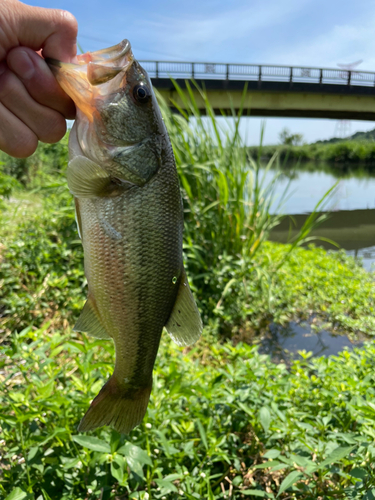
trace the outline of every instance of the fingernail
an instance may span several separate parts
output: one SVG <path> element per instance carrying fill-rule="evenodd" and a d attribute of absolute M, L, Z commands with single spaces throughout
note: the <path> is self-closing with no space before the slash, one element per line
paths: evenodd
<path fill-rule="evenodd" d="M 32 78 L 35 72 L 34 64 L 32 60 L 26 51 L 20 50 L 16 50 L 12 55 L 11 62 L 10 66 L 12 71 L 18 75 L 21 79 L 27 80 Z"/>

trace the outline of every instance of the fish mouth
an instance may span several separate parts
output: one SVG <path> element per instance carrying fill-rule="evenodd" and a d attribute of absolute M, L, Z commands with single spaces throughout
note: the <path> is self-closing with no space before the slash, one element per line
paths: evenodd
<path fill-rule="evenodd" d="M 95 100 L 105 97 L 109 93 L 123 86 L 121 82 L 125 76 L 126 72 L 133 62 L 134 58 L 129 41 L 125 39 L 118 44 L 111 47 L 93 52 L 89 52 L 77 56 L 76 63 L 66 63 L 53 59 L 46 59 L 46 61 L 62 88 L 72 99 L 80 110 L 92 121 L 94 112 L 96 108 L 95 104 Z"/>

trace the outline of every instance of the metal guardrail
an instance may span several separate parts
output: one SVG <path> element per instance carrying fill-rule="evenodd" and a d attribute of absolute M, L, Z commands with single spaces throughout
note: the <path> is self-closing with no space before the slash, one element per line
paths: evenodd
<path fill-rule="evenodd" d="M 211 63 L 155 61 L 139 61 L 152 78 L 168 78 L 199 79 L 234 80 L 271 81 L 326 84 L 354 85 L 359 86 L 375 86 L 375 73 L 364 71 L 352 71 L 340 69 L 332 69 L 294 66 L 296 67 L 265 65 L 218 63 Z"/>

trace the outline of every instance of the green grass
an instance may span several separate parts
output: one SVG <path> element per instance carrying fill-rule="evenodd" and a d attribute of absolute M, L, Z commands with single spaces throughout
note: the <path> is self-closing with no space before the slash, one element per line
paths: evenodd
<path fill-rule="evenodd" d="M 375 484 L 373 465 L 375 456 L 373 419 L 375 415 L 374 396 L 375 347 L 371 344 L 364 350 L 311 361 L 307 355 L 292 364 L 289 373 L 284 364 L 273 365 L 267 356 L 259 355 L 256 348 L 245 344 L 215 344 L 208 338 L 188 353 L 174 346 L 166 335 L 163 339 L 155 373 L 153 393 L 145 421 L 128 436 L 122 436 L 107 428 L 86 434 L 77 434 L 76 427 L 90 401 L 112 371 L 114 350 L 111 342 L 101 341 L 72 333 L 68 327 L 63 333 L 47 325 L 41 330 L 27 329 L 13 336 L 11 343 L 1 345 L 0 380 L 1 432 L 1 490 L 5 496 L 16 490 L 20 495 L 15 498 L 83 500 L 118 498 L 159 499 L 195 498 L 222 499 L 232 491 L 232 498 L 328 499 L 333 498 L 371 499 Z"/>
<path fill-rule="evenodd" d="M 173 115 L 163 106 L 163 112 L 175 152 L 182 188 L 185 213 L 184 253 L 188 273 L 205 325 L 204 336 L 195 348 L 180 350 L 165 335 L 157 360 L 151 402 L 144 422 L 128 436 L 121 436 L 107 427 L 82 435 L 75 430 L 89 404 L 114 369 L 114 344 L 70 331 L 86 297 L 82 248 L 77 234 L 72 200 L 64 178 L 67 154 L 66 139 L 59 146 L 41 145 L 31 159 L 24 161 L 5 159 L 0 172 L 1 202 L 0 259 L 0 497 L 9 500 L 100 500 L 136 498 L 142 500 L 270 498 L 311 500 L 344 498 L 371 500 L 375 499 L 374 450 L 374 345 L 335 357 L 311 360 L 306 352 L 288 368 L 283 364 L 275 365 L 250 344 L 271 321 L 282 323 L 316 314 L 327 328 L 353 335 L 374 335 L 374 278 L 343 252 L 330 253 L 314 247 L 301 247 L 318 221 L 314 214 L 290 246 L 267 242 L 268 233 L 280 218 L 269 214 L 278 173 L 270 184 L 266 184 L 260 162 L 262 151 L 253 159 L 248 157 L 238 133 L 240 118 L 235 118 L 232 130 L 220 131 L 207 101 L 208 120 L 202 120 L 191 97 L 186 115 Z M 268 168 L 278 163 L 274 157 Z"/>

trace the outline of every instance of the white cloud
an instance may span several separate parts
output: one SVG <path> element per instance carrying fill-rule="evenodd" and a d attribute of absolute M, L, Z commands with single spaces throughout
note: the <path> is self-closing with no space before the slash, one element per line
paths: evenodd
<path fill-rule="evenodd" d="M 269 48 L 264 54 L 266 59 L 271 58 L 276 59 L 278 63 L 290 65 L 306 65 L 328 67 L 337 67 L 337 63 L 342 63 L 347 64 L 358 60 L 363 59 L 360 69 L 371 71 L 375 70 L 375 35 L 374 31 L 375 19 L 375 5 L 371 11 L 366 11 L 366 17 L 360 20 L 360 24 L 350 24 L 334 25 L 327 33 L 310 37 L 298 44 L 294 44 L 290 46 L 284 44 L 281 48 Z"/>
<path fill-rule="evenodd" d="M 313 0 L 286 0 L 282 2 L 275 0 L 271 0 L 267 2 L 252 2 L 252 5 L 245 4 L 233 8 L 227 3 L 219 9 L 204 17 L 200 14 L 178 13 L 174 16 L 153 15 L 153 19 L 145 20 L 139 27 L 141 32 L 146 33 L 155 40 L 157 48 L 163 53 L 172 47 L 174 51 L 179 51 L 184 59 L 226 61 L 225 53 L 230 51 L 232 55 L 231 62 L 243 62 L 249 60 L 249 43 L 253 48 L 253 53 L 259 53 L 259 49 L 256 45 L 259 32 L 265 33 L 280 24 L 289 22 L 293 16 L 303 10 Z"/>

